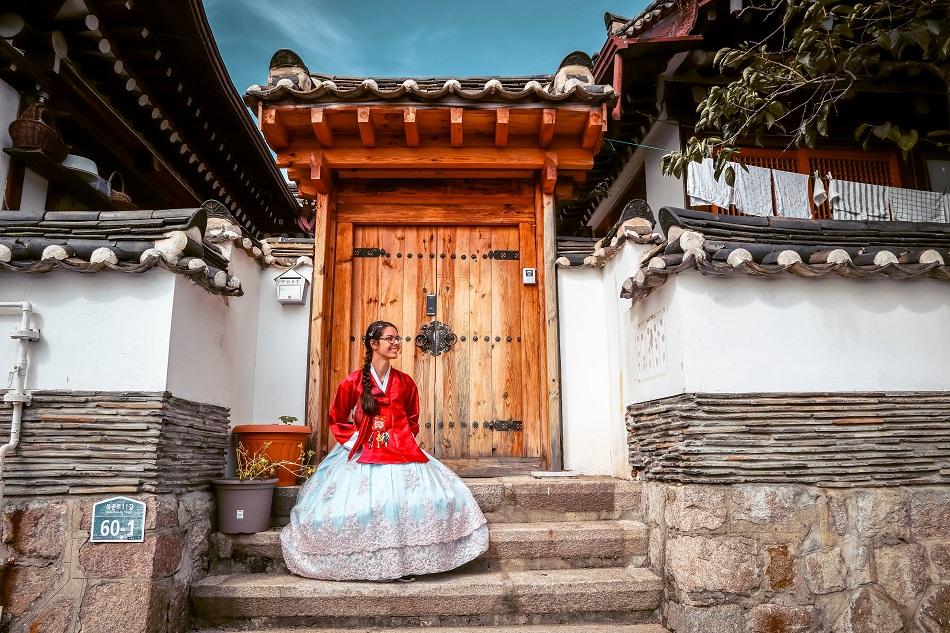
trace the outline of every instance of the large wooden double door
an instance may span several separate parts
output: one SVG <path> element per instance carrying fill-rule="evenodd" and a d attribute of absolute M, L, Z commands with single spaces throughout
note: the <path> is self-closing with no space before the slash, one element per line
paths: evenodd
<path fill-rule="evenodd" d="M 395 323 L 404 347 L 394 366 L 412 376 L 419 386 L 421 411 L 419 445 L 464 475 L 486 475 L 535 469 L 541 466 L 543 435 L 541 424 L 542 355 L 538 324 L 541 310 L 536 286 L 522 284 L 522 267 L 536 267 L 535 236 L 530 225 L 488 226 L 393 226 L 338 224 L 332 335 L 332 383 L 334 387 L 350 371 L 362 365 L 364 349 L 361 339 L 369 322 L 381 319 Z"/>

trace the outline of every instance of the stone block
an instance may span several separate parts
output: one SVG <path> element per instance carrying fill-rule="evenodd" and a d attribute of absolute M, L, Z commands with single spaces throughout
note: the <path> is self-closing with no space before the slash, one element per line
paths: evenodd
<path fill-rule="evenodd" d="M 848 507 L 847 500 L 844 496 L 835 495 L 827 497 L 827 507 L 829 528 L 840 536 L 845 536 L 850 532 Z"/>
<path fill-rule="evenodd" d="M 199 519 L 188 524 L 186 531 L 186 554 L 189 567 L 189 579 L 196 579 L 205 576 L 209 566 L 210 550 L 209 552 L 212 527 L 210 519 L 204 518 L 203 520 Z"/>
<path fill-rule="evenodd" d="M 120 630 L 124 633 L 164 633 L 171 592 L 170 581 L 132 580 L 134 581 L 112 581 L 88 587 L 85 593 L 80 613 L 81 633 L 113 633 Z"/>
<path fill-rule="evenodd" d="M 923 546 L 918 543 L 901 543 L 893 545 L 886 545 L 874 549 L 875 567 L 877 582 L 886 594 L 900 605 L 913 606 L 926 590 L 929 583 L 928 567 L 926 553 Z"/>
<path fill-rule="evenodd" d="M 669 485 L 649 482 L 644 484 L 643 499 L 644 508 L 643 515 L 647 523 L 652 526 L 658 526 L 663 525 L 665 514 L 665 506 Z"/>
<path fill-rule="evenodd" d="M 826 594 L 841 590 L 845 588 L 846 569 L 839 546 L 813 552 L 804 558 L 806 583 L 813 593 L 820 594 Z"/>
<path fill-rule="evenodd" d="M 185 543 L 182 535 L 178 530 L 157 534 L 147 535 L 142 543 L 85 543 L 80 550 L 79 559 L 83 568 L 90 577 L 97 578 L 158 578 L 172 575 L 177 571 L 181 563 Z"/>
<path fill-rule="evenodd" d="M 872 588 L 864 587 L 854 592 L 850 599 L 846 608 L 835 622 L 833 628 L 833 633 L 896 633 L 904 629 L 904 619 L 896 605 L 887 598 Z"/>
<path fill-rule="evenodd" d="M 719 591 L 737 594 L 749 594 L 759 588 L 761 575 L 757 560 L 757 544 L 753 539 L 741 537 L 718 537 L 680 536 L 667 539 L 665 551 L 666 567 L 676 588 L 686 592 Z"/>
<path fill-rule="evenodd" d="M 206 520 L 210 519 L 215 510 L 213 496 L 207 492 L 191 492 L 180 497 L 178 504 L 178 515 L 179 526 L 189 522 Z"/>
<path fill-rule="evenodd" d="M 945 581 L 950 580 L 950 542 L 946 541 L 940 541 L 928 545 L 930 559 L 937 574 Z"/>
<path fill-rule="evenodd" d="M 866 541 L 855 538 L 844 539 L 840 546 L 841 553 L 845 563 L 846 575 L 846 588 L 853 589 L 872 582 L 871 570 L 870 551 Z"/>
<path fill-rule="evenodd" d="M 672 603 L 668 610 L 669 628 L 677 633 L 744 633 L 744 619 L 742 607 L 736 605 L 724 605 L 709 607 L 699 607 Z"/>
<path fill-rule="evenodd" d="M 649 532 L 649 548 L 648 553 L 650 564 L 650 568 L 657 573 L 661 575 L 665 562 L 665 544 L 666 534 L 665 530 L 659 527 L 653 527 Z"/>
<path fill-rule="evenodd" d="M 67 599 L 58 601 L 50 605 L 45 606 L 38 614 L 31 619 L 27 629 L 31 633 L 68 633 L 72 630 L 73 604 L 72 600 Z"/>
<path fill-rule="evenodd" d="M 789 545 L 777 545 L 767 548 L 768 562 L 766 568 L 766 576 L 768 581 L 769 589 L 776 591 L 793 587 L 795 584 L 794 561 L 794 557 L 791 552 Z"/>
<path fill-rule="evenodd" d="M 915 539 L 926 538 L 950 538 L 950 490 L 934 491 L 921 491 L 912 493 L 910 513 L 911 534 Z"/>
<path fill-rule="evenodd" d="M 786 606 L 774 604 L 764 604 L 753 607 L 749 614 L 749 633 L 808 633 L 814 629 L 814 615 L 812 607 L 804 607 Z"/>
<path fill-rule="evenodd" d="M 53 559 L 61 558 L 64 552 L 67 529 L 67 505 L 63 502 L 47 501 L 37 501 L 24 504 L 11 504 L 4 508 L 2 532 L 4 542 L 14 549 L 20 556 Z"/>
<path fill-rule="evenodd" d="M 733 530 L 747 532 L 777 532 L 804 531 L 801 526 L 796 525 L 796 512 L 810 507 L 815 511 L 817 497 L 803 486 L 789 485 L 741 485 L 732 488 L 732 516 Z"/>
<path fill-rule="evenodd" d="M 922 601 L 915 617 L 915 621 L 922 631 L 926 633 L 945 633 L 950 630 L 950 586 L 943 585 L 934 587 Z"/>
<path fill-rule="evenodd" d="M 171 588 L 170 595 L 168 613 L 168 622 L 167 629 L 168 633 L 184 633 L 191 630 L 191 611 L 189 601 L 189 584 L 176 582 Z"/>
<path fill-rule="evenodd" d="M 854 528 L 857 535 L 865 538 L 882 537 L 891 537 L 906 538 L 909 530 L 909 512 L 907 502 L 899 490 L 875 489 L 877 490 L 864 490 L 857 493 L 853 499 L 853 512 Z"/>
<path fill-rule="evenodd" d="M 687 485 L 685 486 L 672 486 L 667 489 L 664 515 L 666 527 L 686 533 L 692 533 L 717 530 L 725 524 L 728 507 L 725 487 Z"/>
<path fill-rule="evenodd" d="M 62 574 L 62 568 L 58 565 L 48 565 L 46 566 L 14 566 L 7 577 L 6 581 L 0 591 L 0 597 L 4 606 L 4 613 L 8 613 L 15 617 L 24 614 L 37 600 L 43 596 L 57 584 Z"/>

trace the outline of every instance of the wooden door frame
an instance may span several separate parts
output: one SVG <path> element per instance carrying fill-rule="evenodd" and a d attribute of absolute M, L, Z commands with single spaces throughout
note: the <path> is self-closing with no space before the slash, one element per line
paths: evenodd
<path fill-rule="evenodd" d="M 338 244 L 340 230 L 345 226 L 381 224 L 439 225 L 514 225 L 519 227 L 519 234 L 524 238 L 534 224 L 533 242 L 535 263 L 538 273 L 538 298 L 533 310 L 528 310 L 523 305 L 523 320 L 526 310 L 534 312 L 533 324 L 538 334 L 537 355 L 531 358 L 540 373 L 538 384 L 542 392 L 538 397 L 539 402 L 541 463 L 545 470 L 561 470 L 562 463 L 556 284 L 554 263 L 555 223 L 553 194 L 542 193 L 540 182 L 536 182 L 533 213 L 516 212 L 492 217 L 484 214 L 473 217 L 462 209 L 447 211 L 439 216 L 427 212 L 425 218 L 390 218 L 385 222 L 378 222 L 381 216 L 368 213 L 362 219 L 346 212 L 342 218 L 353 222 L 339 222 L 336 202 L 330 194 L 318 194 L 314 230 L 314 267 L 311 288 L 311 311 L 307 373 L 307 390 L 306 421 L 311 428 L 312 445 L 319 453 L 329 440 L 324 429 L 332 396 L 333 358 L 331 324 L 347 317 L 349 297 L 337 297 L 337 269 L 352 265 L 352 252 Z"/>

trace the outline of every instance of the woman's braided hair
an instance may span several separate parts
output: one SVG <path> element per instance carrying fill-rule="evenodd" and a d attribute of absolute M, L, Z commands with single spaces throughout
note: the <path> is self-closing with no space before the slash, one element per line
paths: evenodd
<path fill-rule="evenodd" d="M 363 413 L 368 416 L 375 416 L 379 409 L 376 401 L 372 394 L 373 381 L 371 374 L 371 363 L 373 356 L 373 349 L 371 345 L 372 340 L 379 340 L 383 332 L 388 326 L 397 329 L 395 325 L 387 321 L 375 321 L 369 325 L 363 340 L 365 350 L 364 359 L 364 364 L 362 370 L 362 382 L 363 388 L 360 402 Z"/>

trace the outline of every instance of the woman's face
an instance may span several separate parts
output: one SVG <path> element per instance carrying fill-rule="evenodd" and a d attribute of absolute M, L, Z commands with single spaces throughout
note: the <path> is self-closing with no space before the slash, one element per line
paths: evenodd
<path fill-rule="evenodd" d="M 371 342 L 374 352 L 386 359 L 392 360 L 398 357 L 401 350 L 401 340 L 395 327 L 388 326 L 382 332 L 379 339 Z"/>

